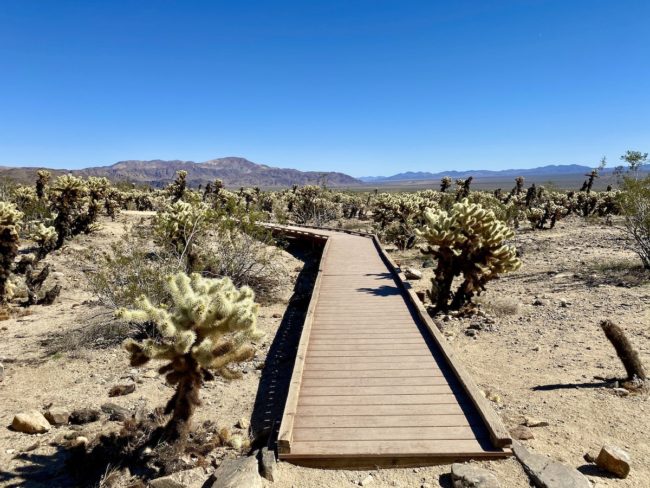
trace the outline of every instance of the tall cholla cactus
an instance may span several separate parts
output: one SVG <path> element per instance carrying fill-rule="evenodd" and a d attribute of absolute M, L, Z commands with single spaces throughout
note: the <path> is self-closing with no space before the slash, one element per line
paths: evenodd
<path fill-rule="evenodd" d="M 37 197 L 40 201 L 45 197 L 46 193 L 47 186 L 50 180 L 51 176 L 50 172 L 46 170 L 40 170 L 37 172 L 36 191 Z"/>
<path fill-rule="evenodd" d="M 63 244 L 66 238 L 72 235 L 74 224 L 88 190 L 82 179 L 76 177 L 71 175 L 65 175 L 57 178 L 54 183 L 50 191 L 51 207 L 53 211 L 57 214 L 53 223 L 57 233 L 56 249 L 60 248 Z"/>
<path fill-rule="evenodd" d="M 416 230 L 417 234 L 426 240 L 428 245 L 422 252 L 435 257 L 438 263 L 432 283 L 431 299 L 436 305 L 436 310 L 445 312 L 450 309 L 457 310 L 470 302 L 474 294 L 480 294 L 487 282 L 495 278 L 500 274 L 516 270 L 521 265 L 513 246 L 505 245 L 505 241 L 513 237 L 513 232 L 502 222 L 496 218 L 492 210 L 488 211 L 478 204 L 471 204 L 465 199 L 460 202 L 455 203 L 449 213 L 443 210 L 433 211 L 427 209 L 424 214 L 425 224 L 423 228 Z M 464 280 L 453 295 L 451 289 L 454 278 L 462 273 Z"/>
<path fill-rule="evenodd" d="M 8 281 L 10 274 L 11 267 L 18 252 L 19 232 L 19 225 L 22 218 L 23 214 L 17 210 L 15 205 L 10 203 L 0 201 L 0 304 L 4 303 L 8 300 L 9 290 Z"/>
<path fill-rule="evenodd" d="M 186 189 L 187 185 L 186 178 L 188 173 L 184 170 L 180 170 L 176 172 L 176 179 L 169 186 L 168 184 L 167 190 L 172 198 L 172 202 L 174 203 L 182 199 L 185 194 Z"/>
<path fill-rule="evenodd" d="M 137 367 L 153 359 L 165 360 L 169 362 L 159 370 L 171 385 L 176 385 L 176 392 L 166 406 L 166 413 L 173 415 L 165 429 L 168 439 L 174 441 L 184 439 L 189 431 L 191 417 L 196 407 L 200 405 L 199 392 L 203 379 L 211 376 L 209 369 L 226 378 L 236 377 L 236 373 L 229 368 L 230 364 L 251 359 L 254 355 L 254 347 L 248 342 L 262 336 L 256 325 L 258 306 L 254 301 L 254 292 L 248 287 L 236 288 L 228 278 L 218 279 L 205 278 L 196 273 L 189 277 L 182 272 L 168 278 L 166 285 L 173 301 L 172 307 L 152 305 L 145 296 L 140 297 L 137 310 L 118 310 L 118 316 L 132 322 L 154 322 L 162 337 L 161 341 L 149 339 L 141 343 L 130 340 L 125 343 L 125 348 L 131 355 L 131 364 Z"/>

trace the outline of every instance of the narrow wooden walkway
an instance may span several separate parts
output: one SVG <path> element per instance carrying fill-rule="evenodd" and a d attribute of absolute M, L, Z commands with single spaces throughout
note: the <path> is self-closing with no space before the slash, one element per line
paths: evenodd
<path fill-rule="evenodd" d="M 276 231 L 295 236 L 321 239 L 325 242 L 320 268 L 302 333 L 278 440 L 280 458 L 294 461 L 328 461 L 343 465 L 368 464 L 414 464 L 436 460 L 500 457 L 509 454 L 510 437 L 491 407 L 482 396 L 412 292 L 399 271 L 385 253 L 374 236 L 354 235 L 329 230 L 298 227 L 273 227 Z"/>

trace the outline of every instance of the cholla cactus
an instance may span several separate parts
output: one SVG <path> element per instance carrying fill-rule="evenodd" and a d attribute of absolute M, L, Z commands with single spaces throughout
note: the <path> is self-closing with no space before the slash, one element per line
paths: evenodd
<path fill-rule="evenodd" d="M 170 184 L 167 188 L 167 190 L 170 194 L 173 203 L 177 202 L 183 198 L 187 185 L 186 178 L 188 173 L 184 170 L 180 170 L 176 172 L 176 177 L 175 181 Z"/>
<path fill-rule="evenodd" d="M 37 178 L 35 191 L 39 200 L 43 200 L 46 194 L 47 186 L 50 180 L 51 176 L 50 172 L 46 170 L 39 170 L 37 173 L 38 178 Z"/>
<path fill-rule="evenodd" d="M 452 179 L 452 178 L 448 176 L 444 176 L 441 180 L 440 189 L 440 191 L 444 193 L 445 192 L 451 187 Z"/>
<path fill-rule="evenodd" d="M 513 237 L 513 232 L 502 222 L 498 220 L 492 210 L 488 211 L 478 204 L 470 204 L 466 199 L 453 205 L 449 213 L 442 210 L 435 211 L 428 210 L 424 212 L 425 226 L 415 232 L 428 242 L 428 247 L 421 252 L 435 257 L 438 262 L 432 282 L 431 300 L 436 304 L 436 310 L 445 312 L 451 309 L 457 310 L 471 301 L 472 297 L 484 290 L 486 283 L 504 273 L 516 270 L 521 265 L 513 246 L 506 245 L 505 241 Z M 455 277 L 463 274 L 463 281 L 453 296 L 451 305 L 449 301 L 452 297 L 451 285 Z"/>
<path fill-rule="evenodd" d="M 72 235 L 75 222 L 79 215 L 84 203 L 84 198 L 87 194 L 87 189 L 82 179 L 69 175 L 65 175 L 58 178 L 57 179 L 51 189 L 50 194 L 52 210 L 57 214 L 53 223 L 57 233 L 57 237 L 56 248 L 60 248 L 63 244 L 66 238 Z"/>
<path fill-rule="evenodd" d="M 46 226 L 40 222 L 29 237 L 37 244 L 38 248 L 36 253 L 38 260 L 42 259 L 51 251 L 55 248 L 57 240 L 57 233 L 55 228 L 51 226 Z"/>
<path fill-rule="evenodd" d="M 0 201 L 0 304 L 7 301 L 9 288 L 8 283 L 11 267 L 18 252 L 19 232 L 19 227 L 23 214 L 17 210 L 15 205 L 10 203 Z"/>
<path fill-rule="evenodd" d="M 166 285 L 173 301 L 171 306 L 154 306 L 145 296 L 141 296 L 137 304 L 138 309 L 129 311 L 122 309 L 117 312 L 118 316 L 132 322 L 154 322 L 162 338 L 160 341 L 149 339 L 141 343 L 130 340 L 125 343 L 125 348 L 131 355 L 131 364 L 137 367 L 152 359 L 169 361 L 159 371 L 169 383 L 176 386 L 176 392 L 167 404 L 166 413 L 173 415 L 166 428 L 167 438 L 173 441 L 185 438 L 189 430 L 191 417 L 196 407 L 200 405 L 199 392 L 204 377 L 209 377 L 211 371 L 228 378 L 236 377 L 236 373 L 229 368 L 230 364 L 250 360 L 254 355 L 254 349 L 250 342 L 262 336 L 256 325 L 258 306 L 254 301 L 254 292 L 248 287 L 236 288 L 228 278 L 220 279 L 205 278 L 196 273 L 188 277 L 184 272 L 168 277 Z"/>
<path fill-rule="evenodd" d="M 19 208 L 24 210 L 30 205 L 37 201 L 37 194 L 34 188 L 26 186 L 18 186 L 13 191 L 13 200 L 17 206 Z"/>

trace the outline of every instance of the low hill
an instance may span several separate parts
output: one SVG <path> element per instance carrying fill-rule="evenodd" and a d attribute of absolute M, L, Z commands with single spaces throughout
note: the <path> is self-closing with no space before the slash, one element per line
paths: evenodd
<path fill-rule="evenodd" d="M 173 180 L 177 171 L 184 170 L 188 172 L 188 183 L 193 186 L 221 179 L 227 187 L 245 187 L 258 186 L 264 188 L 282 188 L 294 185 L 317 184 L 324 181 L 330 186 L 337 187 L 361 185 L 360 181 L 348 175 L 337 172 L 329 172 L 301 171 L 293 169 L 273 167 L 254 163 L 244 158 L 236 157 L 225 157 L 199 163 L 177 160 L 168 161 L 162 160 L 151 160 L 147 161 L 135 160 L 120 161 L 110 166 L 92 167 L 79 170 L 51 170 L 55 175 L 69 173 L 81 176 L 100 176 L 107 177 L 113 181 L 126 181 L 158 187 L 164 186 Z M 22 182 L 33 182 L 38 168 L 14 168 L 0 167 L 0 176 L 7 176 Z"/>

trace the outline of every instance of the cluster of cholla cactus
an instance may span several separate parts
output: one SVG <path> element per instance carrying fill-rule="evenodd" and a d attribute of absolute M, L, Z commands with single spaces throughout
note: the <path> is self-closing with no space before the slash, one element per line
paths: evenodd
<path fill-rule="evenodd" d="M 196 407 L 200 405 L 199 392 L 204 379 L 211 377 L 212 372 L 227 378 L 237 377 L 237 372 L 231 369 L 231 364 L 251 359 L 256 351 L 250 342 L 262 336 L 256 326 L 258 305 L 254 302 L 254 292 L 248 287 L 236 288 L 228 278 L 212 279 L 193 274 L 189 277 L 182 272 L 168 278 L 166 284 L 173 303 L 158 306 L 154 305 L 144 295 L 139 299 L 136 310 L 118 310 L 118 316 L 126 320 L 137 323 L 154 322 L 160 334 L 161 340 L 148 339 L 141 343 L 131 340 L 125 342 L 125 348 L 130 354 L 131 365 L 137 367 L 145 364 L 151 360 L 163 360 L 168 362 L 158 371 L 166 376 L 167 382 L 176 387 L 175 393 L 166 406 L 166 414 L 172 415 L 165 429 L 167 440 L 174 442 L 185 439 L 189 431 L 191 418 Z"/>
<path fill-rule="evenodd" d="M 289 214 L 294 221 L 300 224 L 308 224 L 323 225 L 331 221 L 341 217 L 341 206 L 332 200 L 332 192 L 316 185 L 308 185 L 301 187 L 295 187 L 286 195 L 287 201 L 287 209 Z"/>
<path fill-rule="evenodd" d="M 198 269 L 199 254 L 196 245 L 196 239 L 202 232 L 215 216 L 207 204 L 201 202 L 193 204 L 182 201 L 176 201 L 165 210 L 158 213 L 154 221 L 154 229 L 157 243 L 163 247 L 169 249 L 177 255 L 180 261 L 185 262 L 187 271 L 192 271 Z"/>
<path fill-rule="evenodd" d="M 521 264 L 514 247 L 505 243 L 515 235 L 503 222 L 497 219 L 493 211 L 484 209 L 481 205 L 471 203 L 465 199 L 460 202 L 455 203 L 449 212 L 442 210 L 428 210 L 424 212 L 425 225 L 416 232 L 426 243 L 426 248 L 421 250 L 424 254 L 433 256 L 437 261 L 430 297 L 435 306 L 436 311 L 458 310 L 469 304 L 474 296 L 480 294 L 485 288 L 486 283 L 502 274 L 518 269 Z M 462 275 L 463 280 L 455 292 L 452 289 L 453 279 Z"/>
<path fill-rule="evenodd" d="M 12 266 L 18 252 L 19 234 L 21 221 L 23 214 L 17 210 L 15 204 L 0 201 L 0 304 L 6 303 L 11 297 L 13 291 L 9 281 Z"/>

